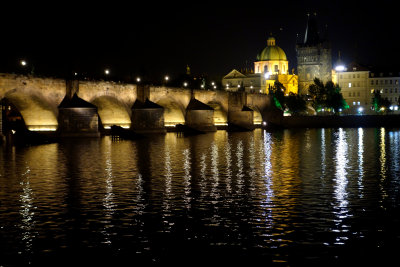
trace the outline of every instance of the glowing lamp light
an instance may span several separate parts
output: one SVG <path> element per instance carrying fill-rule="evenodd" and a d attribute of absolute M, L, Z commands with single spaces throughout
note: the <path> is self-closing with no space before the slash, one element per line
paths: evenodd
<path fill-rule="evenodd" d="M 26 66 L 27 64 L 28 63 L 24 60 L 21 60 L 20 63 L 22 66 Z"/>
<path fill-rule="evenodd" d="M 345 71 L 345 66 L 343 65 L 339 65 L 335 67 L 335 70 L 339 72 L 344 71 Z"/>
<path fill-rule="evenodd" d="M 183 85 L 185 86 L 183 87 L 185 87 L 189 86 L 188 85 L 187 81 L 186 83 L 185 81 Z"/>
<path fill-rule="evenodd" d="M 270 75 L 269 71 L 268 73 L 267 71 L 264 75 L 264 77 L 266 80 L 269 79 Z"/>
<path fill-rule="evenodd" d="M 137 82 L 140 82 L 141 80 L 140 76 L 139 78 L 138 76 L 136 79 Z"/>
<path fill-rule="evenodd" d="M 165 78 L 165 81 L 167 81 L 169 80 L 169 76 L 165 76 L 164 80 Z"/>
<path fill-rule="evenodd" d="M 105 69 L 104 73 L 107 75 L 109 75 L 110 74 L 110 70 L 109 69 Z"/>
<path fill-rule="evenodd" d="M 363 108 L 361 107 L 360 108 L 359 106 L 358 111 L 360 114 L 363 110 Z"/>

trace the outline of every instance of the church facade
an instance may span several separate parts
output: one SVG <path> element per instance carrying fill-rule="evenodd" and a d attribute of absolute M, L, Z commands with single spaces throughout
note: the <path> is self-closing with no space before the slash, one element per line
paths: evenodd
<path fill-rule="evenodd" d="M 234 69 L 222 78 L 222 84 L 225 90 L 230 91 L 241 91 L 261 93 L 265 94 L 269 92 L 269 88 L 273 87 L 276 81 L 280 82 L 284 86 L 286 96 L 290 93 L 298 94 L 298 76 L 292 72 L 291 74 L 289 71 L 289 64 L 285 52 L 280 47 L 276 45 L 276 40 L 274 37 L 270 36 L 267 41 L 267 46 L 258 54 L 257 59 L 254 63 L 254 70 L 239 71 Z"/>

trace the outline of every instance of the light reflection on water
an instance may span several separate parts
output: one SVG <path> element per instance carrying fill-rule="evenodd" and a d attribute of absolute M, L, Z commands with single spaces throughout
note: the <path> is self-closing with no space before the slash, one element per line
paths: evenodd
<path fill-rule="evenodd" d="M 172 133 L 143 140 L 112 142 L 109 137 L 24 148 L 3 148 L 0 155 L 0 242 L 0 265 L 35 263 L 62 256 L 77 255 L 93 255 L 113 259 L 131 258 L 147 262 L 172 262 L 180 257 L 187 259 L 211 254 L 215 259 L 259 259 L 272 263 L 311 263 L 317 260 L 336 261 L 347 257 L 351 251 L 373 251 L 377 248 L 395 247 L 400 237 L 400 230 L 392 226 L 398 222 L 400 173 L 399 129 L 335 129 L 284 130 L 269 132 L 258 129 L 253 132 L 237 133 L 219 132 L 183 138 Z"/>

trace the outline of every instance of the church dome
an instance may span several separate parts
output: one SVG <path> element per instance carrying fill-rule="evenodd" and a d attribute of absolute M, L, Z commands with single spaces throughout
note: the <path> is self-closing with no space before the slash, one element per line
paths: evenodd
<path fill-rule="evenodd" d="M 287 61 L 287 58 L 285 53 L 280 47 L 275 44 L 275 38 L 273 37 L 269 37 L 267 41 L 267 47 L 266 47 L 258 54 L 257 59 L 259 61 Z"/>

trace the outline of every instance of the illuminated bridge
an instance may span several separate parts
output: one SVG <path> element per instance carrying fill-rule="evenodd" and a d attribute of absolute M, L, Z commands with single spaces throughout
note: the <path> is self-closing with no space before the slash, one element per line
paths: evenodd
<path fill-rule="evenodd" d="M 233 124 L 250 128 L 261 125 L 268 115 L 271 101 L 266 94 L 252 94 L 237 92 L 236 93 L 221 91 L 192 90 L 184 88 L 174 88 L 162 86 L 152 86 L 136 84 L 127 84 L 104 81 L 88 81 L 68 80 L 9 74 L 0 74 L 0 97 L 2 105 L 2 118 L 3 132 L 5 123 L 19 122 L 30 131 L 50 131 L 73 132 L 78 135 L 87 133 L 98 132 L 102 129 L 107 129 L 114 125 L 132 129 L 141 132 L 153 132 L 164 131 L 169 127 L 174 127 L 179 124 L 187 125 L 211 131 L 218 127 Z"/>

